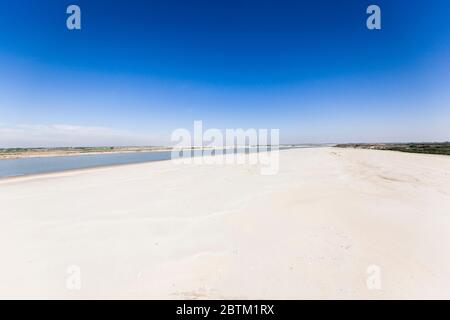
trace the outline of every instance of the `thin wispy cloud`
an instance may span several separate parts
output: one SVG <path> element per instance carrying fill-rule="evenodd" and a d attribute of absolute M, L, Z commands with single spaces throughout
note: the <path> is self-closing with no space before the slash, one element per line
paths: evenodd
<path fill-rule="evenodd" d="M 12 126 L 8 126 L 0 124 L 0 147 L 6 148 L 17 147 L 49 147 L 72 146 L 107 146 L 152 145 L 158 144 L 158 137 L 154 136 L 139 134 L 132 132 L 105 127 L 85 126 L 66 124 L 31 124 L 23 124 Z"/>

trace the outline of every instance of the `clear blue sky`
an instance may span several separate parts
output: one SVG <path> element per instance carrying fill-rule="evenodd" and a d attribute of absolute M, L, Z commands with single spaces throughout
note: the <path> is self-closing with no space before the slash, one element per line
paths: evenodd
<path fill-rule="evenodd" d="M 279 128 L 282 143 L 330 142 L 419 141 L 450 140 L 450 2 L 446 0 L 376 0 L 242 1 L 226 0 L 204 1 L 122 1 L 0 0 L 0 147 L 20 146 L 110 144 L 167 144 L 174 128 L 192 128 L 193 120 L 202 120 L 206 128 Z M 382 15 L 382 29 L 371 31 L 366 28 L 366 7 L 371 4 L 380 5 Z M 66 27 L 66 8 L 70 3 L 81 6 L 81 30 L 69 31 Z"/>

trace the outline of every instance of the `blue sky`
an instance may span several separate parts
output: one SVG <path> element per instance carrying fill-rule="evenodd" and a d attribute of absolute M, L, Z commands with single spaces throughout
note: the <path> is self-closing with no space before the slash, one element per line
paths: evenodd
<path fill-rule="evenodd" d="M 205 128 L 280 128 L 281 143 L 432 141 L 450 140 L 450 4 L 447 0 L 384 1 L 378 0 L 242 1 L 123 1 L 83 0 L 11 1 L 0 0 L 0 147 L 27 146 L 169 144 L 171 131 L 181 127 L 191 129 L 195 120 L 202 120 Z M 70 31 L 66 27 L 66 7 L 75 3 L 81 7 L 81 30 Z M 366 9 L 372 3 L 381 7 L 382 30 L 366 29 Z"/>

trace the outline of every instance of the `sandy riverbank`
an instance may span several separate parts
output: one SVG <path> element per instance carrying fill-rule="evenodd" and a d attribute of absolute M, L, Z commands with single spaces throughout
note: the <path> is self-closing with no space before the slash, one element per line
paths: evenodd
<path fill-rule="evenodd" d="M 149 148 L 141 147 L 115 147 L 117 148 L 106 149 L 106 148 L 100 151 L 84 151 L 78 150 L 81 148 L 65 148 L 57 149 L 59 148 L 49 149 L 28 149 L 21 151 L 1 151 L 6 149 L 0 150 L 0 160 L 5 159 L 39 158 L 58 157 L 64 157 L 86 155 L 97 155 L 114 154 L 129 153 L 152 152 L 164 152 L 173 150 L 169 147 L 147 147 Z"/>
<path fill-rule="evenodd" d="M 244 165 L 180 165 L 169 161 L 76 171 L 4 180 L 0 181 L 0 250 L 2 257 L 0 268 L 0 298 L 265 298 L 450 298 L 450 157 L 384 151 L 329 148 L 287 150 L 280 152 L 279 174 L 268 176 L 261 175 L 258 166 Z M 67 290 L 67 268 L 73 264 L 81 269 L 81 290 Z M 381 273 L 381 290 L 369 290 L 366 284 L 367 267 L 377 265 Z"/>

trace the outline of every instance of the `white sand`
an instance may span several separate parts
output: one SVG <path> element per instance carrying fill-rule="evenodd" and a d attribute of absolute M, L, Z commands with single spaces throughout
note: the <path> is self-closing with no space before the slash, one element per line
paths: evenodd
<path fill-rule="evenodd" d="M 170 161 L 95 169 L 4 180 L 0 182 L 0 298 L 255 298 L 289 298 L 450 298 L 450 157 L 385 151 L 321 148 L 280 151 L 280 173 L 269 177 L 261 175 L 258 166 L 242 165 L 177 165 Z M 71 265 L 79 266 L 81 271 L 81 290 L 66 289 L 67 269 Z M 371 265 L 379 266 L 381 273 L 381 289 L 368 290 L 366 269 Z"/>

